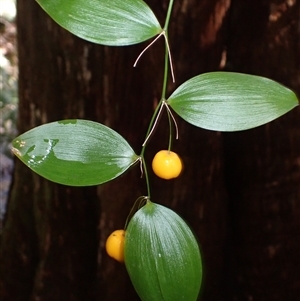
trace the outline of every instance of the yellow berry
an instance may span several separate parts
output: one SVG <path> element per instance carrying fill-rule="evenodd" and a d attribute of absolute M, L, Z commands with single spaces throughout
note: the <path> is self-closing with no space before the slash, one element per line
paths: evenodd
<path fill-rule="evenodd" d="M 116 260 L 120 262 L 124 262 L 124 247 L 125 231 L 123 230 L 116 230 L 110 234 L 106 241 L 106 250 L 108 255 Z"/>
<path fill-rule="evenodd" d="M 170 179 L 175 178 L 179 176 L 182 170 L 182 162 L 179 156 L 174 152 L 167 150 L 160 150 L 154 157 L 152 163 L 152 168 L 155 174 L 159 177 L 165 179 Z"/>

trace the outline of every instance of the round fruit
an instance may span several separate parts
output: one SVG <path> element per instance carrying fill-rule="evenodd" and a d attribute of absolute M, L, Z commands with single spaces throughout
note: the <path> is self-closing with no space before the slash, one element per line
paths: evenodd
<path fill-rule="evenodd" d="M 124 262 L 124 247 L 125 231 L 123 230 L 116 230 L 110 234 L 106 241 L 106 250 L 109 256 L 120 262 Z"/>
<path fill-rule="evenodd" d="M 182 170 L 182 162 L 179 156 L 174 152 L 167 150 L 160 150 L 154 157 L 152 163 L 152 168 L 155 174 L 159 177 L 165 179 L 170 179 L 175 178 L 179 176 Z"/>

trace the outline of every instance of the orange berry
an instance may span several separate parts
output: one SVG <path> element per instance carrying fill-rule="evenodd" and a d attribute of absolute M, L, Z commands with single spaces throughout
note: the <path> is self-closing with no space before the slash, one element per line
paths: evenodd
<path fill-rule="evenodd" d="M 106 241 L 106 250 L 108 255 L 116 260 L 120 262 L 124 262 L 124 247 L 125 231 L 123 230 L 116 230 L 110 234 Z"/>
<path fill-rule="evenodd" d="M 159 177 L 165 179 L 170 179 L 175 178 L 179 176 L 183 168 L 181 159 L 180 158 L 176 153 L 168 150 L 160 150 L 154 157 L 152 163 L 152 168 L 155 174 Z"/>

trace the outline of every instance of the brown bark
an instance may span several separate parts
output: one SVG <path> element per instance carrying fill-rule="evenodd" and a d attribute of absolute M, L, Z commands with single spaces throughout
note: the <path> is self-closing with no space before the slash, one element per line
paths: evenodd
<path fill-rule="evenodd" d="M 124 268 L 107 257 L 103 249 L 105 239 L 112 230 L 123 227 L 127 216 L 136 198 L 146 192 L 144 181 L 140 179 L 140 171 L 136 168 L 121 178 L 100 187 L 76 189 L 53 184 L 35 175 L 17 161 L 13 190 L 3 236 L 3 252 L 5 259 L 4 280 L 5 300 L 138 300 Z M 40 124 L 64 118 L 84 118 L 98 121 L 112 127 L 125 137 L 134 148 L 139 151 L 154 107 L 160 97 L 164 53 L 162 40 L 145 54 L 136 69 L 131 68 L 134 60 L 146 44 L 131 47 L 111 48 L 91 44 L 76 38 L 54 24 L 35 3 L 19 0 L 18 12 L 20 75 L 20 133 Z M 219 149 L 221 145 L 220 135 L 197 130 L 180 121 L 180 142 L 173 146 L 181 152 L 185 161 L 186 171 L 182 178 L 171 184 L 152 178 L 153 201 L 167 205 L 182 214 L 192 225 L 203 244 L 203 255 L 205 260 L 207 291 L 217 292 L 220 276 L 215 271 L 222 268 L 222 253 L 221 249 L 224 233 L 223 228 L 224 220 L 222 208 L 224 191 L 220 177 L 221 167 Z M 171 38 L 178 84 L 190 76 L 205 70 L 218 68 L 222 46 L 220 37 L 211 39 L 210 30 L 214 32 L 214 21 L 206 25 L 207 20 L 218 13 L 215 0 L 197 6 L 194 1 L 183 6 L 176 2 L 174 13 L 174 32 Z M 167 147 L 167 134 L 163 122 L 149 146 L 147 157 L 149 161 L 156 150 Z M 166 11 L 166 2 L 152 1 L 152 5 L 162 22 Z M 193 156 L 204 153 L 208 147 L 215 157 L 203 156 L 196 169 L 190 169 L 194 164 Z M 22 269 L 22 275 L 16 275 L 21 266 L 19 262 L 24 257 L 28 258 Z M 175 21 L 175 17 L 183 20 L 190 15 L 190 21 L 179 24 Z M 214 235 L 206 235 L 206 228 L 213 229 Z M 200 43 L 207 39 L 206 48 L 199 48 Z M 184 148 L 190 140 L 201 141 Z M 21 216 L 27 222 L 21 224 L 17 216 Z M 198 30 L 193 35 L 192 28 L 193 23 Z M 23 283 L 23 289 L 18 286 L 16 279 Z M 194 39 L 191 45 L 185 42 L 190 38 Z M 190 183 L 190 177 L 194 177 L 195 183 Z M 198 56 L 211 58 L 201 60 Z M 24 248 L 15 248 L 16 243 Z M 97 244 L 99 248 L 98 257 L 96 253 Z M 181 47 L 175 47 L 180 40 Z M 215 30 L 219 32 L 220 23 Z M 186 26 L 190 32 L 186 35 Z M 201 19 L 203 13 L 206 17 Z"/>
<path fill-rule="evenodd" d="M 295 111 L 279 121 L 274 129 L 270 130 L 273 125 L 247 132 L 225 136 L 226 181 L 223 180 L 223 135 L 196 128 L 177 118 L 180 138 L 174 145 L 174 150 L 180 153 L 185 165 L 184 175 L 174 181 L 166 182 L 151 175 L 152 200 L 170 207 L 186 219 L 199 239 L 204 262 L 204 279 L 201 301 L 236 300 L 271 300 L 275 296 L 291 296 L 299 290 L 297 270 L 288 258 L 297 253 L 299 226 L 296 217 L 299 213 L 299 173 L 297 169 L 299 149 L 296 145 L 299 112 Z M 127 216 L 136 198 L 146 193 L 145 183 L 136 167 L 120 178 L 99 187 L 72 188 L 51 183 L 39 177 L 17 161 L 11 198 L 2 239 L 2 252 L 4 267 L 1 271 L 4 301 L 51 300 L 139 300 L 133 289 L 124 267 L 108 258 L 104 250 L 105 239 L 111 231 L 123 227 Z M 146 44 L 116 48 L 94 45 L 76 38 L 54 24 L 34 1 L 18 0 L 18 11 L 20 78 L 20 132 L 50 121 L 68 118 L 85 118 L 103 123 L 120 132 L 139 154 L 149 121 L 160 96 L 163 71 L 164 48 L 161 40 L 146 52 L 134 70 L 131 65 Z M 255 56 L 258 40 L 263 45 L 263 34 L 267 32 L 269 2 L 249 1 L 238 1 L 231 4 L 229 0 L 192 1 L 175 1 L 170 30 L 170 40 L 176 75 L 176 85 L 169 83 L 169 93 L 190 77 L 203 72 L 218 70 L 227 45 L 228 66 L 234 70 L 271 76 L 278 68 L 270 61 L 263 72 L 266 55 Z M 149 163 L 155 152 L 167 147 L 168 139 L 167 121 L 163 118 L 147 149 L 146 159 Z M 163 24 L 168 1 L 147 1 Z M 299 68 L 295 67 L 282 82 L 296 88 L 295 74 Z M 264 280 L 265 276 L 272 275 L 279 263 L 285 271 L 272 281 Z M 227 207 L 226 183 L 229 188 L 230 201 Z M 255 18 L 247 17 L 249 8 L 253 9 Z M 292 51 L 293 45 L 282 43 L 287 46 L 282 51 Z M 263 286 L 273 285 L 274 295 Z M 283 31 L 286 41 L 291 42 L 291 37 Z M 258 142 L 257 135 L 264 135 L 264 141 Z M 230 236 L 227 227 L 228 217 L 230 221 Z M 249 50 L 245 46 L 241 41 L 249 42 Z M 291 62 L 297 63 L 296 58 L 290 55 Z M 275 38 L 276 29 L 268 35 Z M 241 21 L 247 29 L 241 30 Z M 286 276 L 286 282 L 277 283 Z M 283 167 L 285 173 L 278 177 Z M 230 3 L 232 12 L 228 15 Z"/>
<path fill-rule="evenodd" d="M 231 239 L 230 244 L 230 254 L 231 258 L 228 262 L 228 269 L 231 280 L 229 300 L 298 300 L 300 293 L 300 262 L 299 258 L 300 248 L 300 171 L 299 166 L 300 142 L 300 112 L 299 107 L 275 121 L 253 130 L 225 135 L 227 167 L 227 179 L 229 186 Z M 300 35 L 299 31 L 300 19 L 300 1 L 237 1 L 233 3 L 228 48 L 228 65 L 231 70 L 266 76 L 293 88 L 299 95 L 300 89 Z"/>
<path fill-rule="evenodd" d="M 35 175 L 21 163 L 16 161 L 13 189 L 9 204 L 7 217 L 2 239 L 2 275 L 4 300 L 83 300 L 90 297 L 89 287 L 96 274 L 97 238 L 97 229 L 98 213 L 96 209 L 98 200 L 96 188 L 71 188 L 51 183 Z M 19 83 L 19 131 L 23 132 L 35 126 L 55 120 L 74 117 L 83 117 L 89 102 L 86 94 L 88 89 L 87 74 L 84 63 L 84 53 L 90 45 L 77 39 L 54 24 L 45 15 L 35 2 L 18 1 L 18 25 L 19 67 L 20 74 Z"/>

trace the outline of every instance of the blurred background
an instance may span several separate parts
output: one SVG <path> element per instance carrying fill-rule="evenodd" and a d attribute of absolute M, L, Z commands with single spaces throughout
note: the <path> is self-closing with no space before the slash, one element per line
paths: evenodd
<path fill-rule="evenodd" d="M 16 11 L 15 0 L 1 0 L 0 11 L 0 93 L 0 173 L 0 225 L 2 225 L 6 206 L 13 165 L 12 155 L 10 149 L 10 143 L 17 133 L 16 127 L 16 123 L 18 103 L 17 87 L 18 69 L 16 34 L 16 22 L 15 24 Z"/>

